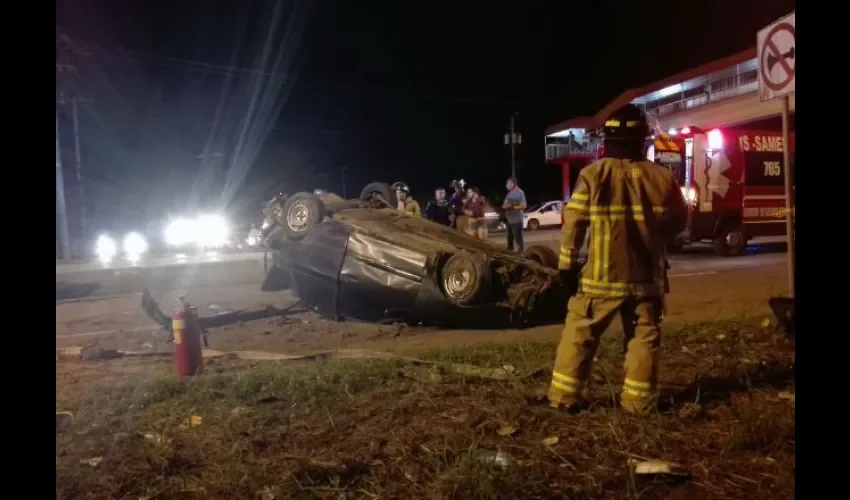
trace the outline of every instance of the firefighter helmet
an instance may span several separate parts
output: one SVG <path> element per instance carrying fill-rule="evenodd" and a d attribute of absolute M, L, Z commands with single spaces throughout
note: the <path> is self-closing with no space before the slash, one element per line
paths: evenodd
<path fill-rule="evenodd" d="M 466 184 L 466 183 L 462 178 L 457 180 L 452 180 L 450 184 L 450 188 L 458 190 L 463 190 Z"/>
<path fill-rule="evenodd" d="M 406 183 L 401 182 L 397 182 L 392 185 L 393 190 L 396 191 L 400 191 L 405 193 L 406 194 L 410 194 L 410 190 Z"/>
<path fill-rule="evenodd" d="M 650 129 L 645 115 L 638 107 L 633 104 L 629 104 L 618 109 L 612 113 L 603 126 L 602 132 L 605 140 L 643 141 L 646 137 L 650 135 Z"/>

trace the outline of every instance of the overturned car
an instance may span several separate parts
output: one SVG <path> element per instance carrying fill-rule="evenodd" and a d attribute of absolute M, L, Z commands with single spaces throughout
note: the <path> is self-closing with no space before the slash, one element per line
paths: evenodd
<path fill-rule="evenodd" d="M 563 319 L 568 295 L 557 268 L 558 255 L 551 249 L 543 246 L 531 246 L 523 256 L 422 218 L 408 216 L 395 209 L 398 201 L 391 187 L 383 183 L 372 183 L 365 187 L 357 200 L 347 200 L 320 191 L 273 198 L 265 207 L 262 238 L 270 253 L 263 290 L 270 291 L 293 289 L 304 305 L 327 317 L 342 319 L 347 317 L 368 321 L 392 321 L 471 328 L 527 325 Z"/>

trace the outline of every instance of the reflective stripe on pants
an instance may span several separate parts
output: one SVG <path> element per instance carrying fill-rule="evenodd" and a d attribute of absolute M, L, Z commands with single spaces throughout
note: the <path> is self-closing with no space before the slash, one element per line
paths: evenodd
<path fill-rule="evenodd" d="M 633 410 L 650 402 L 653 398 L 657 382 L 657 374 L 660 339 L 659 317 L 661 308 L 661 297 L 611 299 L 591 297 L 580 294 L 570 299 L 565 327 L 557 351 L 549 397 L 552 402 L 567 404 L 575 403 L 583 396 L 601 336 L 618 313 L 622 318 L 625 335 L 626 350 L 625 369 L 626 378 L 623 387 L 622 400 L 624 409 Z"/>

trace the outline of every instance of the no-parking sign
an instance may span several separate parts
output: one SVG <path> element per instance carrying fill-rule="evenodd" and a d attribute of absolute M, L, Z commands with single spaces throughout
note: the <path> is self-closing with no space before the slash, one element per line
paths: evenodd
<path fill-rule="evenodd" d="M 760 98 L 764 101 L 787 95 L 795 91 L 795 12 L 788 15 L 759 31 L 757 35 L 758 76 Z"/>

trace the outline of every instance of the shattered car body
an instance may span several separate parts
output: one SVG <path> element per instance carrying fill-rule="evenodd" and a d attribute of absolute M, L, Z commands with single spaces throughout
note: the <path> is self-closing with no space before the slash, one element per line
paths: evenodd
<path fill-rule="evenodd" d="M 273 256 L 262 289 L 268 291 L 294 289 L 304 305 L 325 316 L 338 319 L 346 317 L 369 321 L 393 321 L 463 327 L 495 327 L 563 320 L 567 297 L 557 269 L 557 254 L 547 247 L 532 247 L 522 256 L 420 217 L 408 216 L 392 208 L 396 203 L 394 193 L 387 184 L 373 183 L 365 188 L 359 200 L 347 200 L 323 193 L 298 193 L 286 199 L 273 199 L 264 210 L 263 237 Z"/>

